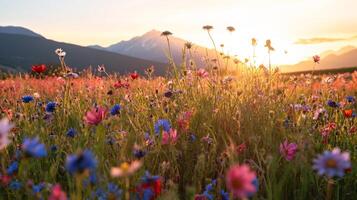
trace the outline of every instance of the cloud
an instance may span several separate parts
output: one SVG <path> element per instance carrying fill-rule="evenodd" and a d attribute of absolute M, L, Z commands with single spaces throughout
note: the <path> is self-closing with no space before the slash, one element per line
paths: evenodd
<path fill-rule="evenodd" d="M 338 42 L 345 41 L 349 41 L 357 39 L 357 34 L 356 36 L 345 38 L 335 38 L 323 37 L 319 37 L 303 39 L 299 39 L 293 44 L 303 45 L 307 45 L 316 44 L 325 43 Z"/>

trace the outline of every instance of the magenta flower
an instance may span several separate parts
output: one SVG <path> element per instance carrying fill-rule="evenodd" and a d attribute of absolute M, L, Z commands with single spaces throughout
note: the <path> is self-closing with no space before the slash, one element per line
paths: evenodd
<path fill-rule="evenodd" d="M 88 111 L 84 117 L 84 120 L 87 124 L 92 125 L 98 125 L 101 121 L 105 119 L 107 113 L 107 109 L 106 109 L 102 107 L 96 107 L 89 111 Z"/>
<path fill-rule="evenodd" d="M 65 192 L 64 192 L 59 184 L 55 184 L 57 185 L 53 186 L 51 193 L 51 194 L 48 199 L 49 200 L 66 200 L 68 199 Z"/>
<path fill-rule="evenodd" d="M 293 160 L 298 149 L 298 147 L 296 143 L 288 143 L 288 142 L 286 139 L 283 144 L 282 142 L 280 145 L 280 152 L 283 157 L 288 161 L 289 161 Z"/>
<path fill-rule="evenodd" d="M 163 131 L 162 140 L 162 144 L 175 144 L 177 141 L 178 137 L 177 130 L 171 128 L 167 133 L 167 131 Z"/>
<path fill-rule="evenodd" d="M 254 180 L 256 179 L 256 174 L 255 172 L 251 170 L 249 166 L 245 164 L 241 165 L 237 164 L 230 167 L 226 175 L 226 185 L 228 189 L 232 192 L 235 197 L 244 198 L 250 196 L 258 190 L 254 184 Z"/>

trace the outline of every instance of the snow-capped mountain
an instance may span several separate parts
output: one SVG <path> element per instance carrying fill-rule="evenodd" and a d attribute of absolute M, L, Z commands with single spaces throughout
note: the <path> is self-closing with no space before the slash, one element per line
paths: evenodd
<path fill-rule="evenodd" d="M 162 32 L 155 30 L 151 30 L 143 35 L 135 37 L 127 41 L 122 41 L 118 43 L 108 46 L 105 50 L 121 54 L 154 61 L 168 63 L 168 47 L 166 38 L 160 35 Z M 191 50 L 192 58 L 186 57 L 186 63 L 188 59 L 193 59 L 198 66 L 202 66 L 205 62 L 205 58 L 215 58 L 215 54 L 213 50 L 209 49 L 193 44 Z M 184 46 L 187 41 L 173 36 L 169 36 L 171 50 L 173 57 L 174 61 L 178 64 L 183 62 L 182 53 Z M 96 48 L 100 48 L 94 45 L 88 47 Z"/>

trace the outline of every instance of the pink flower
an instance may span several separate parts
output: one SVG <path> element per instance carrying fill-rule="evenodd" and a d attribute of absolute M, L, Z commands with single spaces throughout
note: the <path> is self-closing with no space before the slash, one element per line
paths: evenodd
<path fill-rule="evenodd" d="M 256 173 L 250 169 L 249 165 L 244 164 L 240 166 L 241 165 L 237 164 L 230 167 L 226 175 L 226 185 L 228 189 L 232 192 L 235 197 L 244 198 L 248 197 L 248 196 L 257 191 L 257 189 L 255 185 L 254 186 L 254 181 L 256 178 Z"/>
<path fill-rule="evenodd" d="M 62 190 L 60 185 L 58 184 L 56 185 L 52 188 L 51 194 L 48 199 L 49 200 L 67 200 L 67 197 L 65 192 L 63 191 Z"/>
<path fill-rule="evenodd" d="M 288 142 L 286 139 L 283 144 L 282 142 L 280 145 L 280 152 L 283 157 L 288 161 L 289 161 L 293 160 L 298 149 L 298 148 L 297 144 L 293 143 L 288 143 Z"/>
<path fill-rule="evenodd" d="M 102 107 L 96 107 L 89 111 L 88 111 L 84 117 L 84 120 L 87 124 L 92 125 L 98 125 L 105 117 L 107 113 L 107 109 L 106 109 Z"/>
<path fill-rule="evenodd" d="M 209 74 L 208 73 L 206 70 L 201 68 L 201 70 L 200 68 L 197 72 L 197 76 L 202 77 L 203 78 L 208 77 Z"/>
<path fill-rule="evenodd" d="M 314 62 L 319 64 L 320 60 L 320 56 L 317 55 L 313 56 L 313 58 Z"/>
<path fill-rule="evenodd" d="M 164 131 L 163 132 L 162 139 L 162 143 L 163 145 L 170 144 L 175 144 L 177 141 L 178 137 L 177 130 L 173 129 L 170 129 L 168 132 Z"/>

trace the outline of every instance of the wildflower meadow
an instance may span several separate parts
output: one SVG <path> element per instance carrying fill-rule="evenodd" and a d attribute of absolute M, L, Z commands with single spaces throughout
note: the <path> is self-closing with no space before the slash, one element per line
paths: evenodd
<path fill-rule="evenodd" d="M 357 72 L 333 74 L 317 74 L 314 68 L 309 74 L 282 74 L 270 63 L 270 55 L 274 50 L 272 41 L 268 40 L 260 48 L 266 48 L 269 59 L 267 66 L 236 60 L 219 54 L 214 39 L 210 33 L 213 27 L 208 25 L 203 27 L 211 39 L 216 50 L 215 58 L 206 62 L 206 66 L 196 66 L 194 62 L 175 63 L 170 56 L 170 31 L 162 32 L 162 39 L 167 40 L 169 65 L 166 75 L 155 76 L 155 66 L 148 66 L 146 71 L 134 71 L 128 74 L 107 73 L 104 64 L 93 71 L 87 70 L 78 72 L 66 65 L 65 58 L 72 55 L 64 49 L 52 50 L 59 59 L 58 70 L 46 74 L 49 67 L 44 64 L 29 66 L 30 73 L 8 75 L 0 81 L 0 199 L 42 199 L 57 200 L 104 199 L 143 200 L 166 199 L 224 200 L 243 199 L 267 199 L 271 200 L 286 199 L 357 199 Z M 310 61 L 319 64 L 320 56 L 312 56 Z M 252 38 L 252 48 L 257 47 L 257 40 Z M 187 42 L 184 49 L 188 49 L 193 45 Z M 227 27 L 228 31 L 234 31 L 234 27 Z"/>

